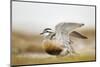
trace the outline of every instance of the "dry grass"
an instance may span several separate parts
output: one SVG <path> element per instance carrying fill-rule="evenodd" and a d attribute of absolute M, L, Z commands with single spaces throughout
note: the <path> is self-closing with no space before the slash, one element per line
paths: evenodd
<path fill-rule="evenodd" d="M 42 46 L 42 42 L 43 38 L 39 35 L 28 35 L 18 32 L 12 32 L 12 62 L 10 62 L 14 65 L 34 64 L 38 64 L 51 63 L 55 63 L 66 62 L 70 62 L 85 61 L 91 61 L 96 60 L 95 57 L 95 30 L 93 29 L 87 30 L 89 29 L 85 29 L 81 31 L 79 31 L 88 37 L 88 39 L 87 40 L 83 40 L 79 41 L 78 39 L 74 38 L 73 39 L 73 40 L 77 40 L 77 41 L 73 46 L 77 48 L 75 48 L 76 50 L 79 54 L 79 55 L 72 56 L 58 57 L 53 56 L 45 57 L 46 56 Z M 22 54 L 28 54 L 29 53 L 33 54 L 33 57 L 27 56 L 29 55 L 25 56 Z M 84 48 L 80 48 L 79 44 L 78 46 L 77 43 L 78 42 L 80 44 L 84 44 Z M 43 59 L 41 56 L 41 54 L 45 55 Z M 34 56 L 34 54 L 38 54 L 38 57 Z M 84 43 L 81 43 L 82 42 Z"/>
<path fill-rule="evenodd" d="M 95 60 L 95 56 L 91 55 L 90 56 L 88 55 L 72 56 L 74 57 L 71 56 L 70 58 L 70 56 L 60 57 L 55 57 L 41 58 L 37 58 L 33 57 L 35 58 L 25 57 L 19 56 L 21 57 L 15 56 L 13 55 L 12 57 L 13 61 L 12 59 L 12 64 L 18 65 L 22 65 L 33 64 L 39 64 L 52 63 L 56 63 L 67 62 L 65 63 L 69 62 L 73 62 L 86 61 L 94 61 Z"/>

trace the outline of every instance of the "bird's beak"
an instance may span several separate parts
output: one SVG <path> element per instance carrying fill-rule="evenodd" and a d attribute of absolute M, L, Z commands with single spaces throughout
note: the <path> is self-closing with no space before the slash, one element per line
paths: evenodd
<path fill-rule="evenodd" d="M 40 35 L 44 34 L 42 33 L 44 32 L 40 33 Z"/>

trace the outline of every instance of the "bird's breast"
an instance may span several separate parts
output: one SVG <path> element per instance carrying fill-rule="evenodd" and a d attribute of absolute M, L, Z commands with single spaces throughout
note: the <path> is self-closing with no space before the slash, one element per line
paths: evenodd
<path fill-rule="evenodd" d="M 58 42 L 54 40 L 46 40 L 44 41 L 43 42 L 43 47 L 46 53 L 50 54 L 51 55 L 59 55 L 63 50 L 63 49 L 59 43 L 60 42 Z"/>

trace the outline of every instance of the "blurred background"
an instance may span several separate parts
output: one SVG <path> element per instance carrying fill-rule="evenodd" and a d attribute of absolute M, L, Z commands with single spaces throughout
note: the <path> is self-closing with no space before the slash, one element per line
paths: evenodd
<path fill-rule="evenodd" d="M 12 4 L 12 50 L 11 48 L 12 54 L 12 64 L 17 65 L 36 64 L 51 63 L 68 62 L 86 61 L 91 61 L 95 60 L 95 7 L 85 6 L 69 5 L 65 5 L 51 4 L 37 3 L 19 2 L 13 1 Z M 73 57 L 68 56 L 57 58 L 53 56 L 46 54 L 42 47 L 42 45 L 43 37 L 39 35 L 45 28 L 50 28 L 55 29 L 55 25 L 61 22 L 70 22 L 83 23 L 86 25 L 79 29 L 74 29 L 82 34 L 88 37 L 88 39 L 84 39 L 72 38 L 74 43 L 73 46 L 76 52 L 80 54 L 79 55 L 72 58 Z"/>

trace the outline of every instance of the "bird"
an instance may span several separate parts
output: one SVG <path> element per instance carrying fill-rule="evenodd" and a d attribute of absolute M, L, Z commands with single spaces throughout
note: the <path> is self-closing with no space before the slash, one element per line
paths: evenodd
<path fill-rule="evenodd" d="M 63 22 L 61 23 L 60 23 L 55 26 L 55 30 L 53 30 L 50 28 L 45 28 L 42 33 L 40 33 L 41 36 L 42 34 L 44 38 L 43 43 L 43 47 L 46 53 L 48 53 L 50 55 L 61 56 L 65 56 L 69 54 L 71 55 L 75 53 L 76 53 L 72 46 L 70 45 L 73 43 L 70 37 L 72 36 L 75 37 L 85 39 L 89 39 L 87 37 L 83 35 L 76 31 L 74 31 L 74 29 L 79 28 L 85 25 L 81 23 L 75 23 Z"/>
<path fill-rule="evenodd" d="M 55 38 L 56 33 L 50 28 L 45 28 L 42 33 L 39 34 L 42 35 L 46 38 L 52 40 Z M 85 39 L 89 39 L 87 37 L 83 35 L 76 31 L 73 31 L 70 33 L 70 37 L 71 36 L 78 38 Z"/>

